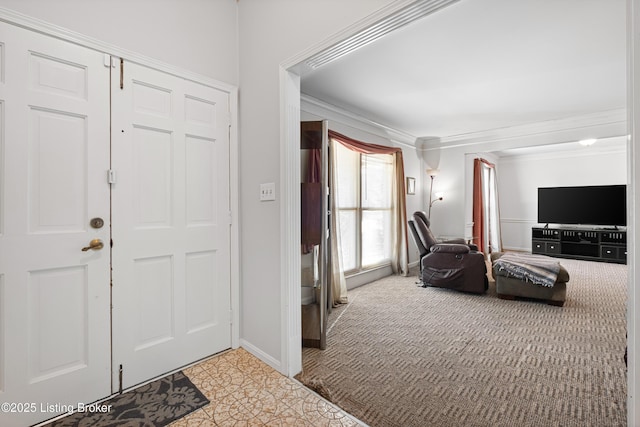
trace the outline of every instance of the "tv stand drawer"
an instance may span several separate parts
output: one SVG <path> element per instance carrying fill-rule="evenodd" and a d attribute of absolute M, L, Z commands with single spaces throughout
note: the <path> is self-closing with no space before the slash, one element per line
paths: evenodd
<path fill-rule="evenodd" d="M 541 241 L 535 240 L 532 243 L 532 253 L 537 254 L 561 254 L 560 246 L 560 242 Z"/>
<path fill-rule="evenodd" d="M 553 242 L 546 242 L 546 245 L 545 252 L 549 254 L 560 254 L 561 252 L 561 247 L 559 243 Z"/>
<path fill-rule="evenodd" d="M 535 239 L 532 243 L 532 253 L 535 254 L 544 254 L 546 249 L 545 248 L 545 242 L 543 241 L 535 241 Z"/>
<path fill-rule="evenodd" d="M 626 247 L 613 246 L 609 246 L 601 245 L 601 252 L 600 256 L 605 259 L 618 260 L 626 261 L 627 250 Z"/>

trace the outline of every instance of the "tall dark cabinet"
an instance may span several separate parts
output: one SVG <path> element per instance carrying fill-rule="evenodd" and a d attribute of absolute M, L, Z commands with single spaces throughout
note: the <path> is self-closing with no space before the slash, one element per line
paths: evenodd
<path fill-rule="evenodd" d="M 303 288 L 312 289 L 313 303 L 302 304 L 302 346 L 326 349 L 327 316 L 331 301 L 328 280 L 330 267 L 329 260 L 328 181 L 328 129 L 326 121 L 313 121 L 311 122 L 301 122 L 301 189 L 301 253 L 302 259 L 301 284 Z"/>

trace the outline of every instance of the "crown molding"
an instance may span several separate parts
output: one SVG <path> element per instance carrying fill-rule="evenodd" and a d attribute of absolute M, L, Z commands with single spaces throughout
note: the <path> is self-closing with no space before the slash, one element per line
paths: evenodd
<path fill-rule="evenodd" d="M 459 0 L 419 0 L 401 9 L 389 16 L 384 17 L 366 28 L 357 32 L 351 36 L 334 44 L 330 47 L 321 51 L 304 61 L 305 66 L 313 70 L 342 57 L 381 38 L 390 33 L 426 16 L 431 14 Z"/>
<path fill-rule="evenodd" d="M 348 54 L 361 47 L 378 39 L 391 32 L 460 0 L 396 0 L 339 32 L 299 53 L 281 63 L 282 68 L 293 70 L 300 75 L 307 71 L 312 70 L 326 63 Z"/>
<path fill-rule="evenodd" d="M 619 139 L 623 137 L 614 137 L 612 138 L 605 138 L 599 139 L 595 145 L 587 147 L 583 147 L 578 144 L 566 144 L 567 148 L 557 149 L 551 151 L 532 153 L 519 153 L 499 154 L 500 160 L 500 164 L 515 163 L 525 160 L 552 160 L 564 158 L 574 159 L 580 157 L 591 157 L 596 156 L 617 154 L 626 155 L 627 151 L 627 144 L 616 141 L 607 142 L 607 139 L 611 140 L 615 138 Z"/>
<path fill-rule="evenodd" d="M 332 120 L 355 127 L 359 129 L 380 137 L 388 139 L 397 144 L 408 148 L 415 149 L 416 136 L 371 120 L 365 117 L 307 95 L 301 94 L 301 110 L 321 116 L 326 119 Z"/>
<path fill-rule="evenodd" d="M 627 135 L 627 109 L 616 109 L 577 116 L 522 125 L 438 138 L 418 138 L 422 143 L 422 150 L 427 151 L 435 149 L 446 149 L 492 143 L 502 143 L 505 147 L 541 145 L 575 141 L 585 138 L 585 134 L 600 139 Z"/>

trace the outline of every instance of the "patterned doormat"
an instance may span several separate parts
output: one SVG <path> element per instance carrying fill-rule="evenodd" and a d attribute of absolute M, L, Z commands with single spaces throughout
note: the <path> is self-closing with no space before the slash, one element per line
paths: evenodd
<path fill-rule="evenodd" d="M 165 426 L 178 419 L 210 403 L 209 401 L 181 371 L 117 396 L 107 401 L 100 403 L 99 408 L 106 410 L 102 412 L 78 412 L 46 425 L 46 427 L 72 427 L 87 426 L 104 427 L 127 426 L 154 427 Z"/>

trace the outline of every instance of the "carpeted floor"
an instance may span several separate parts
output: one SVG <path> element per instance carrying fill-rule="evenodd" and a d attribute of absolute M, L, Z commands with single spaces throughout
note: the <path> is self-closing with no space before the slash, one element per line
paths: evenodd
<path fill-rule="evenodd" d="M 373 427 L 398 426 L 509 426 L 530 427 L 557 426 L 626 426 L 626 369 L 623 358 L 625 347 L 627 266 L 621 265 L 561 259 L 571 276 L 565 306 L 557 307 L 531 301 L 509 301 L 497 299 L 493 281 L 486 295 L 471 295 L 443 289 L 416 287 L 414 277 L 389 277 L 349 292 L 349 304 L 334 310 L 329 319 L 328 349 L 323 351 L 307 348 L 303 349 L 303 380 L 322 384 L 330 393 L 334 403 Z"/>

